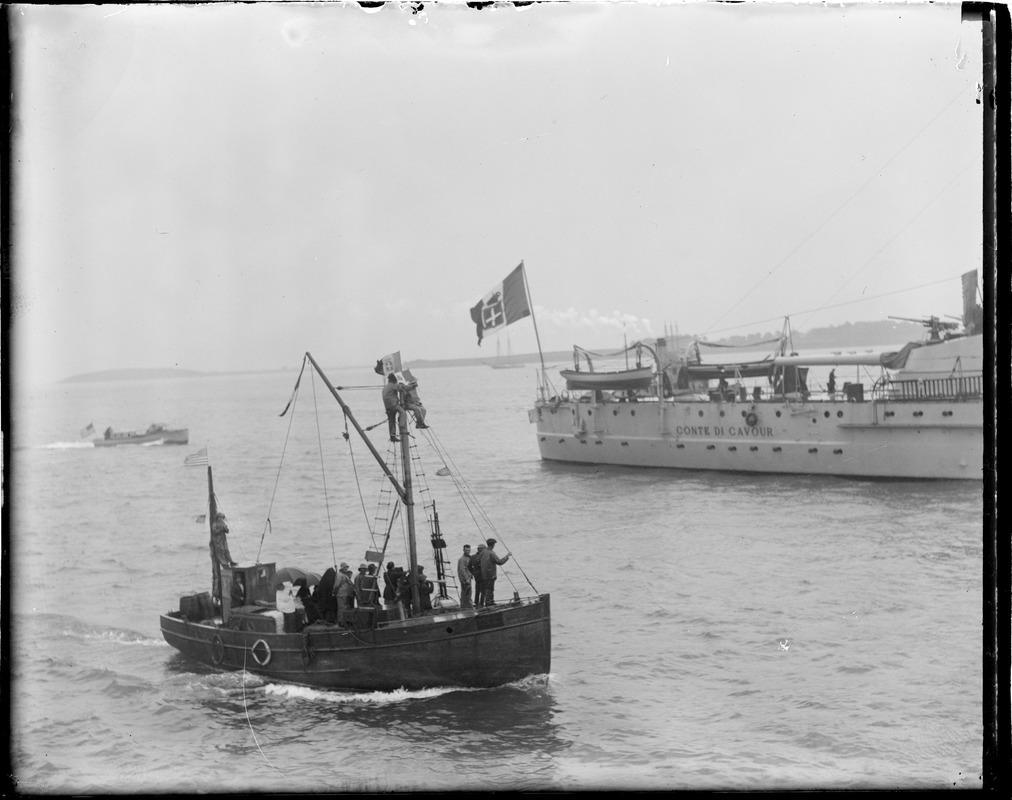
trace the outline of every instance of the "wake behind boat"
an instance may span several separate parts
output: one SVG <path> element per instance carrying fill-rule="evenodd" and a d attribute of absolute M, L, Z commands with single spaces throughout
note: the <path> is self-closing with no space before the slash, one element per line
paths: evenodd
<path fill-rule="evenodd" d="M 900 478 L 981 479 L 983 466 L 983 372 L 982 311 L 976 302 L 977 272 L 963 275 L 963 328 L 931 318 L 923 321 L 931 330 L 927 341 L 910 343 L 897 352 L 851 355 L 800 356 L 794 353 L 787 324 L 773 354 L 758 361 L 703 362 L 697 342 L 685 352 L 670 352 L 667 337 L 631 345 L 638 359 L 652 355 L 655 364 L 617 372 L 595 372 L 589 357 L 587 370 L 578 369 L 587 352 L 575 347 L 575 369 L 561 371 L 568 388 L 557 392 L 543 371 L 538 398 L 528 417 L 536 427 L 541 458 L 554 461 L 730 471 Z M 859 375 L 837 386 L 836 369 L 846 365 L 880 370 L 868 385 Z M 811 368 L 834 366 L 823 391 L 809 387 Z M 646 387 L 636 379 L 650 374 Z"/>
<path fill-rule="evenodd" d="M 366 447 L 385 485 L 361 572 L 362 588 L 354 584 L 355 606 L 342 599 L 342 580 L 335 566 L 317 580 L 314 593 L 307 592 L 316 577 L 288 568 L 277 570 L 275 561 L 236 565 L 221 544 L 224 528 L 213 486 L 211 466 L 207 468 L 212 545 L 213 591 L 181 596 L 180 609 L 160 616 L 161 632 L 168 643 L 194 661 L 222 670 L 247 670 L 271 679 L 329 689 L 372 690 L 417 689 L 442 686 L 490 687 L 549 672 L 551 657 L 550 595 L 521 596 L 515 589 L 507 602 L 494 602 L 494 585 L 485 580 L 486 604 L 471 608 L 469 592 L 460 591 L 458 601 L 449 595 L 456 582 L 456 558 L 447 570 L 446 539 L 460 540 L 459 532 L 445 538 L 425 478 L 418 439 L 425 441 L 443 463 L 436 475 L 452 476 L 474 518 L 495 531 L 459 475 L 455 475 L 436 435 L 412 405 L 409 385 L 396 384 L 406 396 L 391 418 L 391 446 L 383 457 L 309 352 L 302 365 L 320 377 L 344 414 L 344 437 L 352 444 L 352 430 Z M 391 531 L 399 518 L 406 522 L 407 568 L 395 593 L 384 593 L 383 603 L 379 599 L 378 572 L 367 568 L 390 563 Z M 427 581 L 418 566 L 415 513 L 420 510 L 427 519 L 436 573 L 434 582 Z M 297 574 L 307 578 L 297 601 L 277 587 Z M 514 564 L 500 569 L 506 579 L 515 568 Z M 491 553 L 498 533 L 482 552 Z M 414 433 L 408 427 L 409 415 L 415 419 Z M 302 373 L 289 406 L 293 407 Z"/>
<path fill-rule="evenodd" d="M 170 444 L 188 444 L 188 429 L 173 429 L 159 423 L 153 423 L 144 431 L 114 431 L 111 427 L 106 429 L 102 437 L 93 439 L 94 446 L 101 447 L 136 444 L 151 444 L 155 443 Z M 93 429 L 90 424 L 85 430 Z"/>

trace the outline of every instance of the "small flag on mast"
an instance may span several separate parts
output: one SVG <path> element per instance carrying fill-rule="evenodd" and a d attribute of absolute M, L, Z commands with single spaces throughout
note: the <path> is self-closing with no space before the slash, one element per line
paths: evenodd
<path fill-rule="evenodd" d="M 400 351 L 396 351 L 383 357 L 377 361 L 374 370 L 378 375 L 386 376 L 392 373 L 399 373 L 402 369 L 402 365 Z"/>
<path fill-rule="evenodd" d="M 205 466 L 209 464 L 208 460 L 207 449 L 206 447 L 197 452 L 187 456 L 184 460 L 184 466 L 188 467 L 195 466 Z"/>
<path fill-rule="evenodd" d="M 499 329 L 531 315 L 530 303 L 526 290 L 523 261 L 499 285 L 495 287 L 470 310 L 471 319 L 475 323 L 479 347 L 485 334 Z"/>
<path fill-rule="evenodd" d="M 94 428 L 93 423 L 89 423 L 89 425 L 82 429 L 80 436 L 83 438 L 95 433 L 95 429 Z"/>

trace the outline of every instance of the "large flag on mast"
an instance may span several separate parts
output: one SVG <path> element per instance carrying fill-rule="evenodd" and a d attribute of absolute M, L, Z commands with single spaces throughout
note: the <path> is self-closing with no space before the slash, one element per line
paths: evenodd
<path fill-rule="evenodd" d="M 479 347 L 485 334 L 492 332 L 531 315 L 530 301 L 527 294 L 522 261 L 500 284 L 495 287 L 470 310 L 471 319 L 475 323 Z"/>

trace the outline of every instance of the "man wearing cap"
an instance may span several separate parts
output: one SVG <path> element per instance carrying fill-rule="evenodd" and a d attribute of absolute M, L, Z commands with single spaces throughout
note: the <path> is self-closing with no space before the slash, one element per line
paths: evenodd
<path fill-rule="evenodd" d="M 215 606 L 221 606 L 221 566 L 236 566 L 236 562 L 231 557 L 228 546 L 227 537 L 229 530 L 224 512 L 218 511 L 211 525 L 210 549 L 212 564 L 212 598 Z"/>
<path fill-rule="evenodd" d="M 401 402 L 402 394 L 407 389 L 406 385 L 398 381 L 395 373 L 389 373 L 387 382 L 382 391 L 382 397 L 388 420 L 388 426 L 391 443 L 400 441 L 397 435 L 398 420 L 401 425 L 406 425 L 406 419 L 405 410 Z"/>
<path fill-rule="evenodd" d="M 481 557 L 486 546 L 483 542 L 477 545 L 476 551 L 471 557 L 469 564 L 469 570 L 472 575 L 475 590 L 474 599 L 474 605 L 477 607 L 482 607 L 484 598 L 483 583 L 481 568 Z"/>
<path fill-rule="evenodd" d="M 457 566 L 458 578 L 460 586 L 460 602 L 461 608 L 468 608 L 472 607 L 471 591 L 472 575 L 469 568 L 471 558 L 470 545 L 466 544 L 463 547 L 463 554 L 458 560 Z"/>
<path fill-rule="evenodd" d="M 488 606 L 494 605 L 494 586 L 497 576 L 497 565 L 504 565 L 510 557 L 509 552 L 501 558 L 493 551 L 497 541 L 493 538 L 488 538 L 486 542 L 486 549 L 482 552 L 480 560 L 483 589 L 483 605 Z"/>
<path fill-rule="evenodd" d="M 372 606 L 373 602 L 372 599 L 375 592 L 375 578 L 367 574 L 368 566 L 366 563 L 361 563 L 358 569 L 358 575 L 356 575 L 353 582 L 353 586 L 355 602 L 358 607 Z"/>
<path fill-rule="evenodd" d="M 348 612 L 354 608 L 354 601 L 355 591 L 350 568 L 347 563 L 341 562 L 337 576 L 334 589 L 334 595 L 337 601 L 337 620 L 340 625 L 348 619 Z"/>

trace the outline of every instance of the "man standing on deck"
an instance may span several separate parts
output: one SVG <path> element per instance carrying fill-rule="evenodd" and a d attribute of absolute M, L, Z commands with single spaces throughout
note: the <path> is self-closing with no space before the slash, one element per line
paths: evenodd
<path fill-rule="evenodd" d="M 469 568 L 471 558 L 470 545 L 465 544 L 463 547 L 463 554 L 458 560 L 457 566 L 458 578 L 460 585 L 460 590 L 461 608 L 468 608 L 472 607 L 471 591 L 472 575 Z"/>
<path fill-rule="evenodd" d="M 212 602 L 220 608 L 221 602 L 221 566 L 235 566 L 237 562 L 233 560 L 230 554 L 227 541 L 227 535 L 229 531 L 224 513 L 218 511 L 211 525 L 210 551 L 212 563 Z"/>
<path fill-rule="evenodd" d="M 497 565 L 504 565 L 510 557 L 509 552 L 501 559 L 494 551 L 497 540 L 490 538 L 486 541 L 486 547 L 480 558 L 483 589 L 483 605 L 488 606 L 494 605 L 494 587 L 497 576 Z"/>
<path fill-rule="evenodd" d="M 486 546 L 483 542 L 477 545 L 476 551 L 471 557 L 468 568 L 472 575 L 475 588 L 474 603 L 475 607 L 481 607 L 484 603 L 484 583 L 482 578 L 481 565 L 481 557 Z"/>

